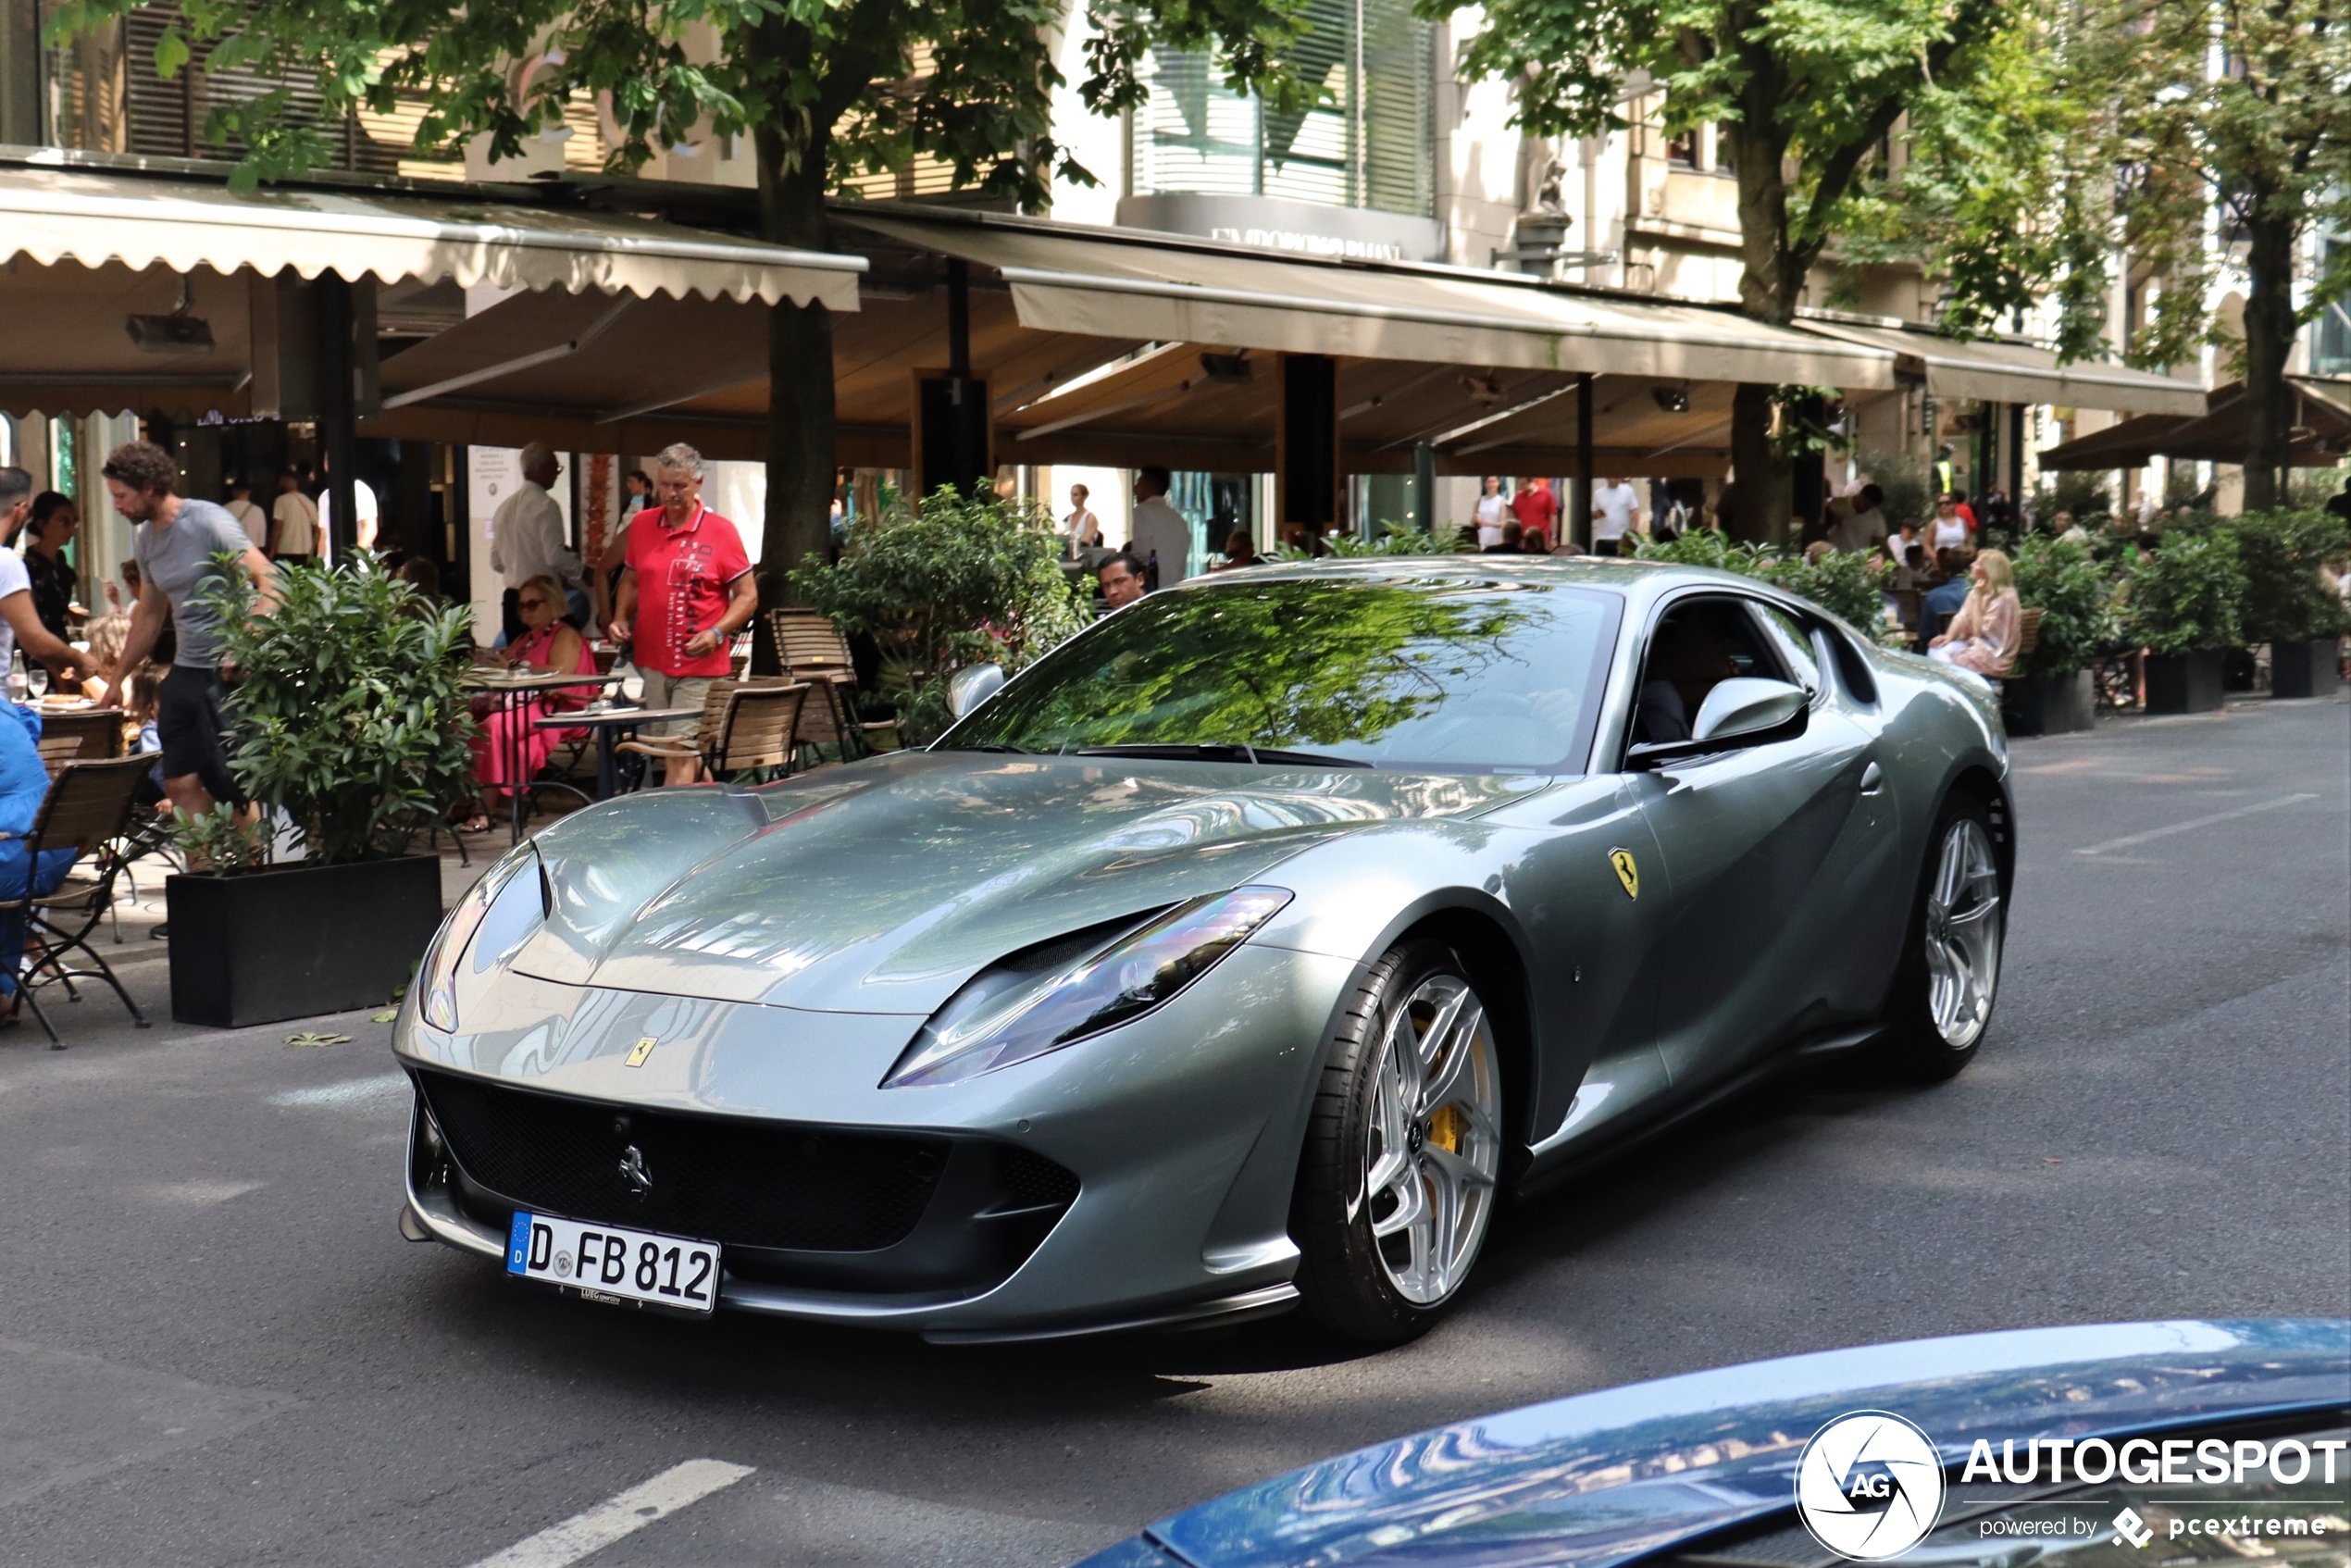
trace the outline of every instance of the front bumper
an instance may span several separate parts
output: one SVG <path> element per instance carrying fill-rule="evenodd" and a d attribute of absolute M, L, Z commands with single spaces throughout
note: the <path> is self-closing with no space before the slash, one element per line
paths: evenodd
<path fill-rule="evenodd" d="M 1280 1311 L 1295 1295 L 1287 1210 L 1322 1036 L 1353 966 L 1325 956 L 1245 947 L 1170 1004 L 1119 1030 L 964 1084 L 889 1091 L 876 1087 L 922 1020 L 900 1015 L 831 1014 L 603 990 L 507 975 L 465 1015 L 486 1026 L 471 1034 L 442 1035 L 403 1010 L 394 1047 L 422 1090 L 412 1131 L 404 1226 L 486 1257 L 504 1257 L 505 1220 L 518 1203 L 564 1213 L 596 1201 L 594 1191 L 555 1200 L 494 1160 L 461 1157 L 469 1135 L 452 1121 L 444 1137 L 425 1108 L 462 1120 L 464 1099 L 528 1099 L 578 1138 L 632 1117 L 613 1148 L 635 1137 L 656 1174 L 693 1170 L 689 1151 L 734 1135 L 827 1141 L 837 1151 L 860 1139 L 934 1151 L 928 1196 L 912 1225 L 825 1224 L 842 1200 L 808 1186 L 806 1159 L 764 1156 L 785 1233 L 734 1240 L 706 1222 L 572 1213 L 720 1241 L 726 1255 L 720 1305 L 793 1317 L 901 1327 L 942 1339 L 1026 1338 Z M 815 1226 L 791 1220 L 788 1189 L 806 1191 Z M 625 1065 L 635 1045 L 658 1041 L 638 1068 Z M 602 1170 L 596 1153 L 574 1163 Z"/>

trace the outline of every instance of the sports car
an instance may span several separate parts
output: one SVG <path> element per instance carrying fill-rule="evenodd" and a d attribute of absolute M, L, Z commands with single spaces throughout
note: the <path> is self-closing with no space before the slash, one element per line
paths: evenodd
<path fill-rule="evenodd" d="M 1566 1181 L 1601 1154 L 1791 1064 L 1843 1052 L 1922 1080 L 1949 1077 L 1979 1051 L 1996 991 L 2015 831 L 1996 703 L 1982 678 L 1883 649 L 1814 605 L 1743 577 L 1639 562 L 1375 557 L 1232 571 L 1154 594 L 1101 620 L 1006 682 L 986 666 L 955 677 L 956 721 L 935 744 L 764 783 L 655 790 L 577 811 L 504 857 L 450 915 L 394 1024 L 394 1050 L 417 1088 L 402 1230 L 494 1259 L 517 1280 L 654 1311 L 737 1309 L 974 1340 L 1212 1322 L 1302 1306 L 1333 1334 L 1373 1344 L 1412 1337 L 1460 1300 L 1499 1202 Z"/>

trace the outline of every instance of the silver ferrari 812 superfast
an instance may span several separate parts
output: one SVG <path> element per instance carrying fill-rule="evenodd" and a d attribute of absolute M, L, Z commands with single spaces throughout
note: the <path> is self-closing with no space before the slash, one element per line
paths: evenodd
<path fill-rule="evenodd" d="M 1740 577 L 1650 564 L 1462 556 L 1349 560 L 1237 570 L 1146 597 L 991 690 L 992 669 L 957 677 L 958 720 L 936 744 L 763 784 L 651 790 L 578 811 L 504 858 L 450 915 L 395 1023 L 395 1049 L 417 1090 L 402 1229 L 496 1260 L 516 1278 L 618 1304 L 694 1313 L 728 1308 L 979 1341 L 1220 1320 L 1300 1305 L 1338 1336 L 1377 1343 L 1414 1335 L 1461 1297 L 1499 1201 L 1565 1180 L 1605 1151 L 1795 1062 L 1843 1052 L 1919 1080 L 1949 1077 L 1975 1053 L 1995 1002 L 2014 843 L 2005 746 L 1992 688 L 1976 677 L 1881 649 L 1810 604 Z"/>

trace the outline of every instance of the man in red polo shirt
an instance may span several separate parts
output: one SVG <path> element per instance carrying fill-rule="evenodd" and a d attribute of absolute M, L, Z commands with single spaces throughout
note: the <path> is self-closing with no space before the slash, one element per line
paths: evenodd
<path fill-rule="evenodd" d="M 1524 479 L 1510 504 L 1522 528 L 1522 550 L 1529 554 L 1549 554 L 1555 537 L 1554 529 L 1561 509 L 1547 478 Z"/>
<path fill-rule="evenodd" d="M 647 707 L 703 707 L 714 679 L 731 674 L 730 638 L 756 613 L 758 593 L 754 575 L 734 523 L 701 504 L 704 461 L 694 448 L 678 442 L 662 451 L 655 463 L 654 506 L 641 512 L 629 524 L 624 570 L 616 592 L 611 638 L 630 642 L 632 659 L 643 677 L 643 702 Z M 664 783 L 675 785 L 698 782 L 700 766 L 690 759 L 666 762 Z M 662 733 L 691 737 L 698 728 L 690 718 L 654 727 Z"/>

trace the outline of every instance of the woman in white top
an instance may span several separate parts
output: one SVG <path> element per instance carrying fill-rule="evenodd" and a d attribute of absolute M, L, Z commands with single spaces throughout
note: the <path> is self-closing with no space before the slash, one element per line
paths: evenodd
<path fill-rule="evenodd" d="M 1073 556 L 1085 550 L 1102 547 L 1103 540 L 1099 517 L 1088 507 L 1089 490 L 1085 484 L 1073 484 L 1070 494 L 1073 510 L 1064 520 L 1063 534 Z"/>
<path fill-rule="evenodd" d="M 1968 548 L 1972 541 L 1967 521 L 1958 513 L 1956 497 L 1947 492 L 1936 498 L 1934 516 L 1928 524 L 1926 536 L 1930 555 L 1935 555 L 1947 548 Z"/>
<path fill-rule="evenodd" d="M 1501 494 L 1502 479 L 1497 476 L 1486 476 L 1483 480 L 1483 492 L 1476 504 L 1474 511 L 1478 547 L 1482 550 L 1502 542 L 1504 526 L 1511 519 L 1508 499 Z"/>

